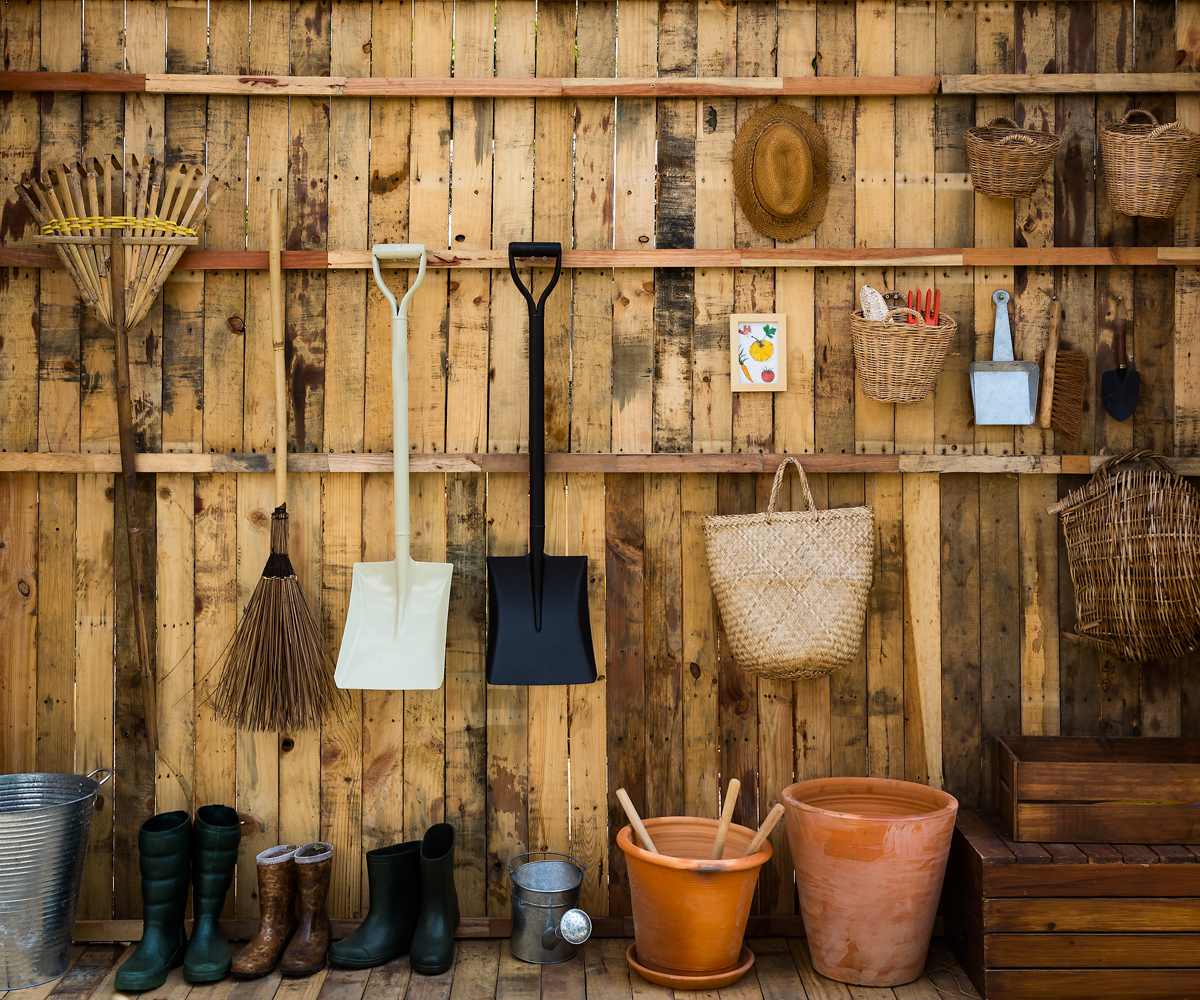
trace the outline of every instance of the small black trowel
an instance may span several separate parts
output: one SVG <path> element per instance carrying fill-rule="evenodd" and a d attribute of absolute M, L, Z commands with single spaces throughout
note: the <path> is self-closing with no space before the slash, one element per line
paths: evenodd
<path fill-rule="evenodd" d="M 1114 370 L 1103 373 L 1101 390 L 1102 402 L 1109 416 L 1115 420 L 1122 421 L 1129 419 L 1135 411 L 1139 399 L 1140 383 L 1140 374 L 1130 366 L 1132 359 L 1126 352 L 1126 318 L 1120 317 L 1114 320 L 1114 352 L 1118 367 Z"/>

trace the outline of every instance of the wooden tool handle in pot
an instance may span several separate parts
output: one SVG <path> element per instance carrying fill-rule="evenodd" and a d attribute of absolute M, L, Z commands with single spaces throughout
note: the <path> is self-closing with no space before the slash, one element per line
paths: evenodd
<path fill-rule="evenodd" d="M 741 786 L 740 779 L 732 778 L 729 783 L 711 858 L 713 860 L 720 860 L 723 855 L 729 829 Z"/>
<path fill-rule="evenodd" d="M 616 794 L 631 824 L 641 840 L 646 850 L 654 854 L 659 854 L 638 813 L 624 788 L 618 788 Z"/>
<path fill-rule="evenodd" d="M 776 803 L 773 807 L 756 834 L 742 855 L 743 858 L 752 856 L 759 851 L 766 840 L 784 814 L 784 807 L 782 803 Z"/>

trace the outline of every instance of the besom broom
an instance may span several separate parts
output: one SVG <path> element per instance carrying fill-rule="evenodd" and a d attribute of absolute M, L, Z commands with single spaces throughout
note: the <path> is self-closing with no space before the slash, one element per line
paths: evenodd
<path fill-rule="evenodd" d="M 333 681 L 334 661 L 304 597 L 288 554 L 288 517 L 286 506 L 287 446 L 284 339 L 284 304 L 280 246 L 282 231 L 279 189 L 270 191 L 270 290 L 272 341 L 275 367 L 276 424 L 276 456 L 275 507 L 271 522 L 271 551 L 263 573 L 223 658 L 223 669 L 213 700 L 218 716 L 249 731 L 278 732 L 316 727 L 332 703 L 342 698 Z"/>

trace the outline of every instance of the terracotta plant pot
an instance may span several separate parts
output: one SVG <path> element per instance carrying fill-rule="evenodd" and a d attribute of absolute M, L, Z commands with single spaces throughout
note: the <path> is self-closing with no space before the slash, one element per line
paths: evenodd
<path fill-rule="evenodd" d="M 660 854 L 652 854 L 634 842 L 630 825 L 620 830 L 616 839 L 625 856 L 631 895 L 637 956 L 644 965 L 682 972 L 704 973 L 737 966 L 760 867 L 773 856 L 769 841 L 749 859 L 739 857 L 753 838 L 754 830 L 731 823 L 722 861 L 710 860 L 719 822 L 714 819 L 688 817 L 664 817 L 645 820 L 645 826 Z"/>
<path fill-rule="evenodd" d="M 797 783 L 783 790 L 788 837 L 796 872 L 804 924 L 816 971 L 829 978 L 857 985 L 887 987 L 911 982 L 922 974 L 943 881 L 959 802 L 948 793 L 911 782 L 870 778 L 824 778 Z"/>

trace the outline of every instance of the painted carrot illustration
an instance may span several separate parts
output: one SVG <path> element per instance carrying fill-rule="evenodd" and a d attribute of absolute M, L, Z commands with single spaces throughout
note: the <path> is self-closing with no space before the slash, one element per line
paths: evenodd
<path fill-rule="evenodd" d="M 743 348 L 739 348 L 739 364 L 747 382 L 752 382 L 753 380 L 746 363 L 747 359 L 745 349 Z"/>

